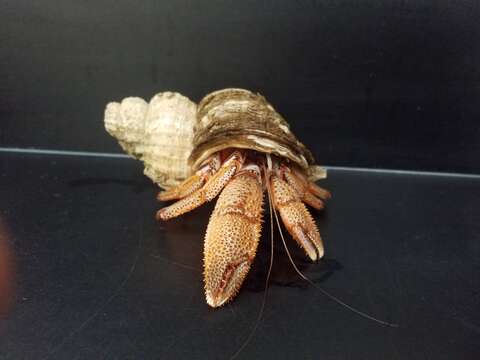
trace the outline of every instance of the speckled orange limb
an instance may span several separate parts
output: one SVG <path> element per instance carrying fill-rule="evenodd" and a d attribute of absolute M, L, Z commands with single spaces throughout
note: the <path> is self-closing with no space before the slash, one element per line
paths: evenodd
<path fill-rule="evenodd" d="M 180 200 L 169 206 L 161 209 L 157 212 L 156 217 L 157 219 L 166 220 L 179 216 L 196 208 L 208 201 L 213 200 L 241 167 L 244 159 L 240 152 L 234 152 L 225 162 L 215 174 L 210 177 L 203 187 L 180 199 Z M 187 179 L 185 183 L 190 184 Z M 178 190 L 179 194 L 182 190 Z"/>
<path fill-rule="evenodd" d="M 330 193 L 326 190 L 307 180 L 300 172 L 291 169 L 284 165 L 281 165 L 279 171 L 280 177 L 284 179 L 290 186 L 294 191 L 300 200 L 318 210 L 322 210 L 325 206 L 324 201 L 329 199 L 331 197 Z"/>
<path fill-rule="evenodd" d="M 315 261 L 323 257 L 324 253 L 324 247 L 317 227 L 310 213 L 302 202 L 294 188 L 288 183 L 274 174 L 271 178 L 271 186 L 274 206 L 279 212 L 283 222 L 291 235 L 304 250 L 311 260 Z"/>
<path fill-rule="evenodd" d="M 239 290 L 255 256 L 261 230 L 261 225 L 263 194 L 260 172 L 243 170 L 226 185 L 219 198 L 209 221 L 204 244 L 204 271 L 205 291 L 207 303 L 213 307 L 217 307 L 232 299 Z"/>
<path fill-rule="evenodd" d="M 167 190 L 163 191 L 158 194 L 157 199 L 161 201 L 167 201 L 172 200 L 181 199 L 193 193 L 203 187 L 210 177 L 214 174 L 219 170 L 221 164 L 219 155 L 215 154 L 210 158 L 206 160 L 203 166 L 193 175 L 177 186 L 171 188 Z"/>

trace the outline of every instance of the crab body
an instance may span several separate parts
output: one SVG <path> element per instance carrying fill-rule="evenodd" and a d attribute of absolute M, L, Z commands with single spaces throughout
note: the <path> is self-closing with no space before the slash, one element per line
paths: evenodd
<path fill-rule="evenodd" d="M 316 225 L 305 204 L 321 210 L 330 193 L 314 184 L 315 180 L 325 177 L 325 171 L 316 165 L 310 152 L 291 132 L 288 124 L 262 96 L 240 89 L 226 89 L 209 94 L 197 106 L 179 94 L 167 93 L 156 95 L 151 101 L 164 98 L 163 108 L 170 111 L 158 112 L 162 104 L 156 104 L 157 113 L 145 107 L 136 99 L 145 115 L 134 137 L 123 133 L 130 127 L 132 114 L 137 112 L 122 108 L 125 101 L 120 104 L 114 103 L 107 106 L 105 122 L 107 130 L 118 139 L 126 151 L 145 162 L 145 173 L 166 190 L 159 193 L 158 199 L 162 201 L 176 200 L 173 204 L 158 210 L 156 218 L 165 221 L 186 213 L 219 196 L 207 228 L 204 245 L 204 277 L 206 301 L 211 307 L 218 307 L 234 298 L 253 262 L 260 237 L 263 211 L 264 193 L 269 195 L 287 230 L 313 261 L 320 259 L 324 253 L 322 241 Z M 170 132 L 169 142 L 160 147 L 158 140 Z M 151 129 L 161 134 L 155 137 Z"/>

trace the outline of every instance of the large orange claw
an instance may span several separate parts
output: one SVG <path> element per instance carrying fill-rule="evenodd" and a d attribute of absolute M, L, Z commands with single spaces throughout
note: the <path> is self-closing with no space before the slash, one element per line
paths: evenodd
<path fill-rule="evenodd" d="M 230 300 L 236 295 L 250 267 L 255 255 L 260 236 L 262 211 L 263 193 L 260 179 L 254 174 L 247 172 L 242 172 L 234 177 L 225 187 L 218 199 L 208 225 L 204 247 L 204 274 L 206 301 L 211 307 L 218 307 Z"/>

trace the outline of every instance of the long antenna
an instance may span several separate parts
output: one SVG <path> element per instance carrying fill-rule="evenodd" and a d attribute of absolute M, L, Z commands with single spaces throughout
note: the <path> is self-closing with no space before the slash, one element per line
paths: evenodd
<path fill-rule="evenodd" d="M 267 185 L 267 192 L 269 208 L 270 222 L 270 243 L 271 247 L 270 258 L 269 266 L 265 282 L 265 286 L 264 295 L 262 301 L 261 307 L 253 328 L 245 341 L 237 351 L 232 355 L 231 360 L 236 358 L 250 342 L 257 330 L 264 312 L 267 297 L 268 289 L 268 285 L 273 265 L 274 252 L 273 229 L 273 219 L 272 210 L 273 208 L 270 193 L 269 180 L 269 176 L 270 172 L 267 173 L 267 170 L 263 166 Z"/>
<path fill-rule="evenodd" d="M 361 316 L 365 318 L 386 326 L 397 328 L 398 326 L 397 324 L 391 323 L 378 319 L 359 310 L 347 304 L 333 295 L 328 292 L 316 284 L 302 273 L 298 268 L 294 262 L 285 240 L 283 233 L 281 229 L 280 223 L 276 209 L 273 207 L 274 214 L 285 250 L 292 265 L 295 270 L 300 276 L 302 278 L 330 299 L 342 306 Z"/>

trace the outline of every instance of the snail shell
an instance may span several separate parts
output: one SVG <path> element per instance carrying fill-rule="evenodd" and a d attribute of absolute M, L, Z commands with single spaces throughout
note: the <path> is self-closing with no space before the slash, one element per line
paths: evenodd
<path fill-rule="evenodd" d="M 314 165 L 314 158 L 312 154 L 295 136 L 291 131 L 289 125 L 285 120 L 261 94 L 255 94 L 247 90 L 230 88 L 213 92 L 202 99 L 198 106 L 197 121 L 195 128 L 193 142 L 193 150 L 189 159 L 192 169 L 197 169 L 204 160 L 217 151 L 232 147 L 250 149 L 265 153 L 273 154 L 291 160 L 305 170 L 310 180 L 314 181 L 326 176 L 325 169 Z"/>
<path fill-rule="evenodd" d="M 193 148 L 193 130 L 196 119 L 197 105 L 181 94 L 172 92 L 165 92 L 155 95 L 149 102 L 137 97 L 127 97 L 120 103 L 112 102 L 107 105 L 105 112 L 105 127 L 108 133 L 117 139 L 124 150 L 130 155 L 144 162 L 144 174 L 157 184 L 164 188 L 175 186 L 189 176 L 190 170 L 187 160 Z"/>
<path fill-rule="evenodd" d="M 313 154 L 291 133 L 289 125 L 261 95 L 246 90 L 233 88 L 216 91 L 204 97 L 198 105 L 179 93 L 165 92 L 155 95 L 149 103 L 138 97 L 126 97 L 121 103 L 113 102 L 108 104 L 105 111 L 105 126 L 108 133 L 117 139 L 124 150 L 130 155 L 144 162 L 144 174 L 165 189 L 177 185 L 197 169 L 204 160 L 217 151 L 232 147 L 250 149 L 279 156 L 294 162 L 304 170 L 311 181 L 326 178 L 326 170 L 314 164 Z"/>

